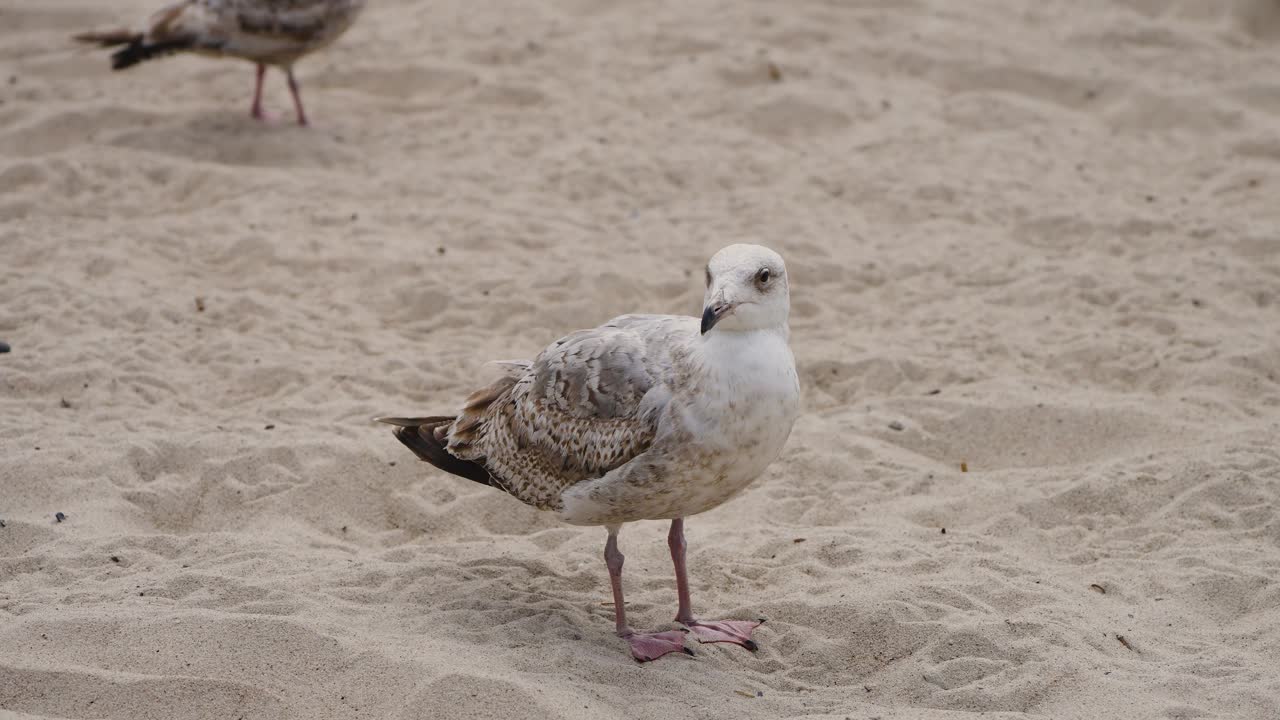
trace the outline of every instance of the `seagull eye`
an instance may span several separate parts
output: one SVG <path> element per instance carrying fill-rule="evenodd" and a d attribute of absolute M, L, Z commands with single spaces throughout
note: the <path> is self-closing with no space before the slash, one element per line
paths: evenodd
<path fill-rule="evenodd" d="M 767 268 L 763 268 L 758 272 L 756 277 L 757 281 L 760 285 L 764 285 L 768 283 L 771 278 L 771 271 Z"/>

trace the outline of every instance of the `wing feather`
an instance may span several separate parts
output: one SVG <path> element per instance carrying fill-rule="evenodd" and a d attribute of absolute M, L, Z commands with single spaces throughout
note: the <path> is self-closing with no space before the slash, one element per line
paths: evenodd
<path fill-rule="evenodd" d="M 672 363 L 670 334 L 689 329 L 689 319 L 660 316 L 623 316 L 597 328 L 571 333 L 548 347 L 530 364 L 510 363 L 508 376 L 469 397 L 448 435 L 448 451 L 459 459 L 482 462 L 504 489 L 524 502 L 540 508 L 557 508 L 564 488 L 599 477 L 639 456 L 651 446 L 658 428 L 661 412 L 670 393 L 664 382 Z"/>

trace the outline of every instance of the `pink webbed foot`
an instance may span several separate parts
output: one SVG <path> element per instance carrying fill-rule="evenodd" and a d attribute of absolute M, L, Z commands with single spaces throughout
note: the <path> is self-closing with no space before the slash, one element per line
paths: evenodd
<path fill-rule="evenodd" d="M 757 650 L 758 646 L 751 638 L 753 630 L 765 621 L 740 621 L 736 620 L 706 621 L 691 620 L 681 622 L 687 627 L 700 643 L 731 643 L 739 645 L 753 652 Z"/>
<path fill-rule="evenodd" d="M 648 633 L 632 632 L 622 636 L 629 644 L 632 655 L 638 662 L 646 662 L 651 661 L 673 652 L 682 652 L 691 656 L 695 654 L 683 645 L 685 633 L 681 631 L 666 631 L 655 633 Z"/>

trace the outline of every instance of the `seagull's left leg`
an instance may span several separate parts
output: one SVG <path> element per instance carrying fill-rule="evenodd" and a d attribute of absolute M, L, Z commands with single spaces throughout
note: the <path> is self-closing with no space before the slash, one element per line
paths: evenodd
<path fill-rule="evenodd" d="M 672 520 L 668 541 L 675 570 L 679 603 L 676 621 L 686 626 L 701 643 L 727 642 L 740 645 L 752 651 L 757 650 L 757 644 L 751 639 L 752 631 L 764 621 L 742 621 L 738 620 L 704 621 L 695 620 L 692 613 L 686 566 L 686 543 L 683 531 L 683 518 Z"/>
<path fill-rule="evenodd" d="M 294 75 L 292 65 L 286 67 L 288 85 L 292 95 L 295 106 L 297 121 L 300 126 L 306 126 L 309 124 L 305 114 L 300 96 L 299 86 Z"/>

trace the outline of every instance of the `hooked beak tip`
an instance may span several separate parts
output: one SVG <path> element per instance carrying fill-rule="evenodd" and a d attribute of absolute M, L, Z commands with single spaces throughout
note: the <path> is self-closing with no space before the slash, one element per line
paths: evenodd
<path fill-rule="evenodd" d="M 704 310 L 701 320 L 701 334 L 705 335 L 710 330 L 729 312 L 731 306 L 727 304 L 716 304 L 707 306 Z"/>

